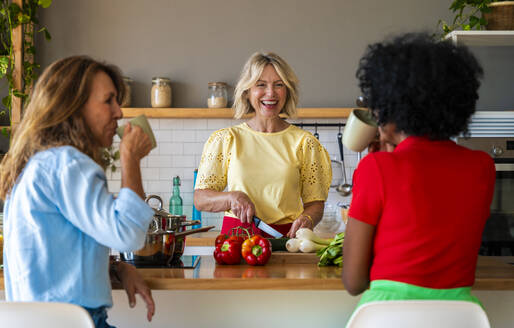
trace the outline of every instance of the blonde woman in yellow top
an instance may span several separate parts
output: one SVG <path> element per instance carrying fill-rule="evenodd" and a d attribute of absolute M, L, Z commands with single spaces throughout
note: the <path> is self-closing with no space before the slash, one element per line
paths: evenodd
<path fill-rule="evenodd" d="M 212 212 L 226 211 L 222 227 L 222 233 L 228 233 L 232 227 L 241 225 L 253 228 L 255 232 L 268 236 L 254 227 L 252 218 L 256 216 L 288 237 L 294 237 L 297 230 L 303 227 L 312 228 L 321 220 L 325 201 L 327 197 L 332 175 L 329 154 L 312 134 L 286 122 L 279 114 L 283 113 L 290 117 L 296 115 L 296 107 L 298 100 L 297 90 L 298 80 L 294 72 L 284 60 L 274 53 L 254 53 L 245 65 L 235 90 L 234 116 L 237 120 L 247 113 L 256 113 L 253 117 L 244 123 L 214 132 L 205 144 L 199 167 L 194 196 L 194 204 L 198 210 Z"/>

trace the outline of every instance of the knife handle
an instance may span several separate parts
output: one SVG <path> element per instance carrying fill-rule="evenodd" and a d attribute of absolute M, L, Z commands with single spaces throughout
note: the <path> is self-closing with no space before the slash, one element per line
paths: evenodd
<path fill-rule="evenodd" d="M 262 220 L 257 217 L 255 215 L 253 218 L 254 225 L 257 227 L 261 221 Z"/>

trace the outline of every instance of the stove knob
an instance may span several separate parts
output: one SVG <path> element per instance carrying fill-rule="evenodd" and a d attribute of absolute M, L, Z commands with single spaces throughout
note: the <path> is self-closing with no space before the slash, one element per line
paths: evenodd
<path fill-rule="evenodd" d="M 501 147 L 495 146 L 493 146 L 492 153 L 495 156 L 500 156 L 502 155 L 504 151 Z"/>

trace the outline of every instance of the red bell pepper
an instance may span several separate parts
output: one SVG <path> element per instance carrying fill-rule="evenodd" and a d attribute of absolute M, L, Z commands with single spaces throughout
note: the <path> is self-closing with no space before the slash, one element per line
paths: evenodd
<path fill-rule="evenodd" d="M 221 234 L 217 236 L 215 240 L 215 246 L 221 245 L 227 238 L 228 240 L 228 236 L 225 234 Z"/>
<path fill-rule="evenodd" d="M 223 243 L 216 246 L 214 253 L 214 257 L 217 262 L 221 264 L 239 264 L 241 259 L 241 245 L 238 241 L 232 240 L 225 240 Z"/>
<path fill-rule="evenodd" d="M 272 250 L 271 244 L 268 240 L 263 237 L 258 235 L 254 235 L 254 236 L 244 241 L 242 245 L 242 255 L 246 262 L 250 265 L 265 265 L 268 261 L 271 256 Z"/>
<path fill-rule="evenodd" d="M 241 245 L 244 241 L 245 239 L 240 235 L 232 235 L 226 240 L 230 240 L 240 244 Z"/>
<path fill-rule="evenodd" d="M 217 263 L 222 264 L 224 264 L 223 260 L 221 256 L 221 248 L 222 244 L 218 244 L 215 248 L 213 255 Z"/>

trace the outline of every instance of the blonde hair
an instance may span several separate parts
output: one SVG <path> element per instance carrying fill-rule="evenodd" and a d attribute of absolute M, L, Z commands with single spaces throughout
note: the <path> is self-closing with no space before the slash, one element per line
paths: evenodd
<path fill-rule="evenodd" d="M 114 85 L 118 92 L 117 101 L 121 103 L 125 90 L 119 69 L 113 66 L 102 63 L 85 56 L 73 56 L 55 62 L 46 68 L 36 84 L 19 126 L 13 131 L 11 147 L 0 164 L 0 198 L 4 200 L 9 194 L 26 164 L 35 153 L 53 147 L 68 145 L 73 146 L 90 157 L 101 166 L 106 167 L 101 152 L 101 148 L 93 138 L 91 131 L 83 119 L 82 109 L 90 96 L 92 82 L 96 74 L 101 71 L 105 72 L 112 80 Z"/>
<path fill-rule="evenodd" d="M 284 106 L 281 112 L 290 117 L 295 117 L 297 112 L 296 108 L 298 101 L 298 78 L 292 69 L 281 57 L 274 53 L 263 53 L 255 52 L 248 60 L 245 64 L 238 82 L 235 88 L 233 109 L 234 111 L 234 118 L 239 119 L 244 115 L 250 113 L 255 112 L 255 110 L 251 105 L 248 98 L 248 91 L 257 81 L 260 77 L 264 69 L 268 65 L 272 65 L 281 79 L 287 87 L 287 98 Z"/>

